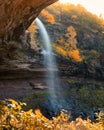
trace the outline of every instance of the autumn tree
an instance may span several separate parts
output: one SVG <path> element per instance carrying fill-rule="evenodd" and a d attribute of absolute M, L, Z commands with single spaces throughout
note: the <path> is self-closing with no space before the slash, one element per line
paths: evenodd
<path fill-rule="evenodd" d="M 66 50 L 67 54 L 68 57 L 75 60 L 75 61 L 80 62 L 82 61 L 82 59 L 80 55 L 80 53 L 76 45 L 77 43 L 76 36 L 77 34 L 73 26 L 69 26 L 67 29 L 67 31 L 66 35 L 65 35 L 67 39 L 64 49 Z"/>
<path fill-rule="evenodd" d="M 41 12 L 41 16 L 45 21 L 50 23 L 53 24 L 55 23 L 55 19 L 53 15 L 46 10 L 44 10 Z"/>
<path fill-rule="evenodd" d="M 77 48 L 76 45 L 77 41 L 76 40 L 76 32 L 73 26 L 69 26 L 67 29 L 67 31 L 66 36 L 65 34 L 67 41 L 66 39 L 65 48 L 66 51 L 72 50 L 75 50 Z"/>
<path fill-rule="evenodd" d="M 75 60 L 75 61 L 80 62 L 82 61 L 82 59 L 80 55 L 80 53 L 78 49 L 74 50 L 68 52 L 68 57 Z"/>

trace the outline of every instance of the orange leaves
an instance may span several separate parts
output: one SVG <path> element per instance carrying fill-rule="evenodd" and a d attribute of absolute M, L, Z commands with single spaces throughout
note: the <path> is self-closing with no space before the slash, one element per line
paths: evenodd
<path fill-rule="evenodd" d="M 35 113 L 42 121 L 47 122 L 48 120 L 45 116 L 44 117 L 39 109 L 37 109 L 36 108 Z"/>
<path fill-rule="evenodd" d="M 81 62 L 82 60 L 82 59 L 79 54 L 79 50 L 77 49 L 75 50 L 73 50 L 68 52 L 68 56 L 78 62 Z"/>
<path fill-rule="evenodd" d="M 8 100 L 10 103 L 3 101 L 0 102 L 0 130 L 8 129 L 9 130 L 42 130 L 104 130 L 104 119 L 99 114 L 100 118 L 97 123 L 92 123 L 91 120 L 88 119 L 86 120 L 81 119 L 80 117 L 78 118 L 74 121 L 69 121 L 70 118 L 67 112 L 68 111 L 63 110 L 59 116 L 55 117 L 54 116 L 52 120 L 50 120 L 43 116 L 39 109 L 35 110 L 35 113 L 32 112 L 32 110 L 27 111 L 23 111 L 22 108 L 19 112 L 16 108 L 15 110 L 13 105 L 17 105 L 15 106 L 17 109 L 18 105 L 22 104 L 24 103 L 19 103 L 11 99 Z M 6 106 L 6 109 L 2 109 L 5 108 Z M 3 112 L 3 113 L 1 112 L 2 110 Z M 12 108 L 12 112 L 11 110 Z"/>
<path fill-rule="evenodd" d="M 80 53 L 78 49 L 74 50 L 71 50 L 67 51 L 60 46 L 56 45 L 54 45 L 55 50 L 56 52 L 64 57 L 72 59 L 76 61 L 77 62 L 81 62 L 82 60 L 81 55 L 80 57 Z"/>
<path fill-rule="evenodd" d="M 77 44 L 76 40 L 76 36 L 77 34 L 74 27 L 73 26 L 69 26 L 67 29 L 67 31 L 66 35 L 65 35 L 67 40 L 65 44 L 63 46 L 62 43 L 63 42 L 65 41 L 62 39 L 62 36 L 58 41 L 58 43 L 61 43 L 60 47 L 59 45 L 54 45 L 54 47 L 57 53 L 58 53 L 64 57 L 74 60 L 77 62 L 81 62 L 82 60 L 82 58 L 81 58 L 79 50 L 77 49 L 76 42 Z"/>
<path fill-rule="evenodd" d="M 68 28 L 67 26 L 67 31 L 66 35 L 65 35 L 67 39 L 65 45 L 65 50 L 69 51 L 72 50 L 76 50 L 77 46 L 76 45 L 77 42 L 76 37 L 77 34 L 75 28 L 73 26 L 69 26 Z"/>
<path fill-rule="evenodd" d="M 45 17 L 46 21 L 52 24 L 56 23 L 55 22 L 55 20 L 54 16 L 47 11 L 45 10 L 44 9 L 41 13 L 41 16 Z"/>
<path fill-rule="evenodd" d="M 69 26 L 67 29 L 67 31 L 70 37 L 75 38 L 76 36 L 77 35 L 75 30 L 73 26 Z"/>
<path fill-rule="evenodd" d="M 61 46 L 55 45 L 54 46 L 55 50 L 59 55 L 60 53 L 63 57 L 67 57 L 67 53 Z"/>
<path fill-rule="evenodd" d="M 34 35 L 37 29 L 37 27 L 34 21 L 33 22 L 29 27 L 28 30 L 29 31 L 31 35 L 31 39 L 34 40 Z"/>

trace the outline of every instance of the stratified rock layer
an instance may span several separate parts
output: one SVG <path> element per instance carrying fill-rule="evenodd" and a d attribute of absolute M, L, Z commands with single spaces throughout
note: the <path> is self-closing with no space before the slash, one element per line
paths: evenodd
<path fill-rule="evenodd" d="M 26 29 L 37 16 L 43 8 L 44 8 L 49 5 L 53 3 L 58 0 L 0 0 L 0 39 L 2 39 L 2 41 L 13 40 L 18 40 L 19 35 Z"/>

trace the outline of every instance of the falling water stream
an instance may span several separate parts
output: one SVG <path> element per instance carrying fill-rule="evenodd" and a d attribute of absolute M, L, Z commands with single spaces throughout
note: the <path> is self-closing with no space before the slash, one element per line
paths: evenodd
<path fill-rule="evenodd" d="M 76 111 L 77 107 L 75 106 L 78 106 L 78 102 L 75 98 L 75 100 L 66 98 L 64 94 L 67 93 L 63 88 L 61 85 L 58 73 L 58 68 L 56 62 L 55 56 L 52 50 L 51 40 L 50 39 L 46 29 L 44 25 L 40 20 L 40 19 L 37 18 L 35 21 L 38 27 L 41 37 L 42 40 L 44 44 L 44 49 L 42 53 L 44 58 L 43 58 L 45 63 L 46 64 L 44 64 L 47 69 L 46 74 L 46 79 L 49 92 L 49 101 L 50 102 L 46 103 L 46 107 L 49 108 L 45 110 L 48 110 L 50 112 L 51 118 L 53 115 L 51 114 L 55 113 L 57 114 L 60 110 L 64 109 L 68 111 L 74 111 L 75 115 L 73 113 L 73 117 L 77 115 L 78 113 Z M 78 108 L 79 114 L 79 115 L 81 114 L 85 115 L 82 113 L 84 112 L 79 109 Z"/>
<path fill-rule="evenodd" d="M 35 20 L 37 24 L 40 31 L 40 33 L 42 37 L 44 43 L 45 49 L 43 53 L 42 53 L 44 58 L 45 64 L 45 66 L 47 69 L 46 75 L 47 79 L 46 78 L 47 82 L 47 86 L 49 87 L 49 92 L 51 104 L 53 107 L 54 108 L 57 103 L 57 96 L 55 88 L 57 84 L 57 87 L 59 87 L 58 74 L 57 70 L 58 72 L 58 70 L 55 57 L 53 52 L 50 39 L 46 29 L 41 21 L 37 18 L 36 20 Z"/>

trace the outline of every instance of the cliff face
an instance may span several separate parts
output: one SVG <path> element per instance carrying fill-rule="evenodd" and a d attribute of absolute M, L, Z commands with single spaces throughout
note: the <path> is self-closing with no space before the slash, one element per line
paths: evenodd
<path fill-rule="evenodd" d="M 14 40 L 18 40 L 19 35 L 24 31 L 22 30 L 25 30 L 38 15 L 42 9 L 49 5 L 53 3 L 58 0 L 0 0 L 0 39 L 2 39 L 2 41 Z"/>
<path fill-rule="evenodd" d="M 59 68 L 62 73 L 62 74 L 78 76 L 81 75 L 85 77 L 90 77 L 102 80 L 104 80 L 104 31 L 104 23 L 103 19 L 99 18 L 96 16 L 92 14 L 82 7 L 78 6 L 70 5 L 65 5 L 57 3 L 49 7 L 43 12 L 41 14 L 39 18 L 44 24 L 47 29 L 48 33 L 51 38 L 54 47 L 61 58 L 56 60 L 59 62 Z M 54 26 L 48 21 L 46 15 L 45 17 L 46 12 L 53 16 L 55 20 Z M 75 53 L 79 50 L 79 54 Z M 77 61 L 81 61 L 82 58 L 82 63 Z M 71 50 L 77 50 L 75 51 L 71 52 L 73 51 Z M 82 14 L 81 12 L 83 12 L 83 16 Z M 59 10 L 62 9 L 64 10 Z M 35 33 L 38 34 L 40 33 Z M 38 39 L 39 41 L 39 36 Z"/>

